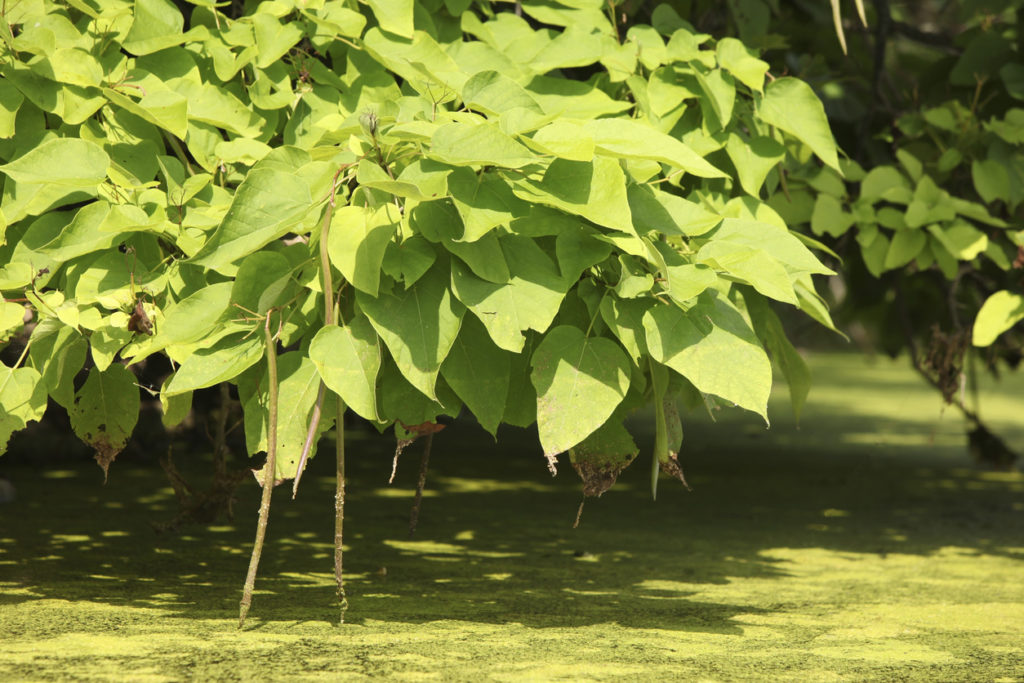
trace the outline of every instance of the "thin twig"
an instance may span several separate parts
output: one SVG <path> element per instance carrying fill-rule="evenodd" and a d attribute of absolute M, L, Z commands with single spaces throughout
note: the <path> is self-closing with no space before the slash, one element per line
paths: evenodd
<path fill-rule="evenodd" d="M 267 527 L 270 509 L 271 497 L 275 482 L 276 468 L 278 403 L 278 378 L 277 371 L 276 342 L 270 328 L 271 316 L 268 312 L 264 327 L 269 380 L 268 395 L 269 408 L 267 441 L 268 447 L 268 454 L 264 472 L 263 488 L 256 535 L 240 606 L 239 629 L 243 627 L 246 616 L 251 604 L 254 585 Z"/>
<path fill-rule="evenodd" d="M 413 506 L 411 510 L 410 516 L 409 537 L 413 536 L 417 527 L 422 501 L 423 494 L 427 479 L 428 467 L 433 437 L 433 432 L 426 434 L 426 440 L 424 449 L 421 460 L 419 477 Z"/>
<path fill-rule="evenodd" d="M 345 436 L 344 421 L 345 406 L 339 397 L 337 404 L 336 429 L 336 460 L 337 464 L 336 477 L 334 559 L 336 584 L 340 610 L 339 623 L 343 623 L 348 606 L 343 579 L 343 538 L 345 491 L 345 449 L 344 440 Z"/>

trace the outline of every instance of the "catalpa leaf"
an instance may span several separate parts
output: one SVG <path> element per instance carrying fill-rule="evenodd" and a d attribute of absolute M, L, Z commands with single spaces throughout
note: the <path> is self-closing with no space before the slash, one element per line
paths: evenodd
<path fill-rule="evenodd" d="M 530 150 L 502 131 L 497 124 L 489 123 L 451 123 L 439 127 L 433 135 L 428 155 L 437 160 L 455 165 L 483 165 L 511 168 L 520 168 L 537 161 Z"/>
<path fill-rule="evenodd" d="M 436 400 L 435 386 L 441 365 L 448 354 L 458 332 L 465 309 L 451 294 L 448 287 L 450 277 L 446 268 L 436 265 L 410 288 L 374 297 L 358 291 L 357 300 L 380 337 L 388 348 L 398 367 L 407 380 L 427 397 Z"/>
<path fill-rule="evenodd" d="M 387 245 L 396 235 L 401 217 L 396 206 L 389 203 L 375 207 L 345 206 L 336 210 L 331 222 L 331 228 L 328 238 L 328 252 L 332 263 L 354 287 L 373 296 L 378 294 L 380 272 Z"/>
<path fill-rule="evenodd" d="M 236 191 L 234 198 L 221 224 L 200 251 L 190 262 L 215 270 L 234 273 L 233 263 L 287 233 L 303 221 L 312 208 L 312 200 L 309 187 L 306 182 L 294 174 L 266 168 L 255 167 Z"/>
<path fill-rule="evenodd" d="M 525 201 L 544 204 L 587 219 L 599 225 L 629 233 L 633 232 L 632 219 L 627 197 L 625 176 L 617 160 L 599 156 L 588 162 L 554 159 L 541 179 L 525 179 L 514 182 L 513 187 L 514 194 Z"/>
<path fill-rule="evenodd" d="M 682 375 L 701 391 L 718 396 L 767 418 L 767 403 L 771 386 L 771 367 L 768 357 L 756 336 L 734 307 L 716 296 L 686 311 L 672 305 L 655 306 L 644 314 L 643 323 L 647 344 L 651 357 Z"/>
<path fill-rule="evenodd" d="M 339 395 L 348 407 L 364 418 L 373 421 L 380 421 L 377 405 L 377 379 L 382 360 L 379 338 L 365 315 L 359 315 L 345 326 L 329 325 L 319 330 L 310 344 L 309 355 L 327 387 Z"/>
<path fill-rule="evenodd" d="M 106 476 L 109 466 L 125 446 L 137 422 L 140 404 L 139 389 L 134 375 L 123 365 L 113 364 L 104 371 L 94 367 L 90 372 L 85 384 L 77 391 L 68 412 L 73 430 L 86 443 L 95 449 L 95 458 Z"/>
<path fill-rule="evenodd" d="M 91 190 L 94 195 L 96 185 L 104 180 L 110 160 L 103 148 L 92 142 L 78 138 L 51 138 L 9 163 L 0 166 L 0 171 L 19 184 L 42 184 L 59 187 L 67 193 L 77 190 Z"/>
<path fill-rule="evenodd" d="M 757 115 L 763 121 L 780 129 L 808 145 L 815 154 L 830 167 L 840 172 L 836 147 L 822 103 L 808 84 L 798 79 L 790 77 L 784 77 L 775 80 L 765 88 L 765 94 L 757 108 Z"/>
<path fill-rule="evenodd" d="M 532 356 L 531 381 L 537 392 L 537 422 L 540 440 L 546 457 L 552 462 L 555 456 L 578 444 L 604 424 L 624 398 L 630 384 L 630 360 L 614 341 L 599 337 L 587 337 L 581 329 L 569 326 L 560 326 L 548 331 Z"/>
<path fill-rule="evenodd" d="M 728 177 L 725 173 L 716 168 L 679 140 L 635 120 L 616 118 L 604 118 L 586 122 L 583 127 L 593 139 L 597 149 L 606 154 L 627 158 L 655 160 L 683 170 L 696 176 L 709 178 Z"/>
<path fill-rule="evenodd" d="M 464 320 L 458 336 L 442 366 L 442 375 L 452 389 L 472 412 L 484 429 L 495 435 L 505 411 L 510 381 L 510 354 L 495 345 L 484 326 L 472 315 Z"/>

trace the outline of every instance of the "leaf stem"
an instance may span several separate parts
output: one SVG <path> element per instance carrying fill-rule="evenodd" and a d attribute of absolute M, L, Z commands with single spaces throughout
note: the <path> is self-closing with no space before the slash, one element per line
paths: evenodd
<path fill-rule="evenodd" d="M 323 281 L 324 307 L 324 315 L 325 325 L 333 325 L 335 321 L 334 308 L 333 286 L 328 247 L 329 230 L 333 216 L 338 179 L 343 167 L 334 174 L 327 208 L 321 225 L 319 249 L 321 272 Z M 299 460 L 293 485 L 293 500 L 296 496 L 298 489 L 315 437 L 316 431 L 320 422 L 326 390 L 326 386 L 321 379 L 316 403 L 313 410 L 302 453 Z"/>
<path fill-rule="evenodd" d="M 252 594 L 267 527 L 270 509 L 271 497 L 275 482 L 276 472 L 278 402 L 278 382 L 276 348 L 276 343 L 270 327 L 271 316 L 269 311 L 265 319 L 264 330 L 269 379 L 268 396 L 269 405 L 267 442 L 268 446 L 268 455 L 264 470 L 263 488 L 257 530 L 242 598 L 240 605 L 239 628 L 243 626 L 252 601 Z"/>

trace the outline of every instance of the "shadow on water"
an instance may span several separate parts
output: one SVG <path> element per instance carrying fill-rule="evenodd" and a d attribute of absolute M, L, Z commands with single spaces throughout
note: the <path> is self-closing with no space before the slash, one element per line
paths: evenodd
<path fill-rule="evenodd" d="M 647 459 L 651 434 L 640 422 L 637 431 L 644 455 L 603 498 L 587 501 L 580 529 L 570 528 L 581 496 L 578 482 L 565 459 L 557 479 L 548 475 L 533 432 L 503 430 L 497 444 L 474 423 L 459 421 L 435 438 L 428 492 L 415 538 L 407 538 L 408 515 L 418 469 L 419 445 L 405 451 L 394 486 L 387 487 L 392 447 L 387 439 L 355 434 L 349 444 L 349 501 L 346 530 L 349 619 L 419 623 L 443 619 L 553 627 L 615 622 L 628 627 L 736 633 L 735 614 L 757 612 L 751 606 L 704 602 L 693 597 L 702 584 L 724 584 L 738 577 L 785 578 L 787 571 L 768 550 L 782 548 L 820 548 L 848 553 L 929 555 L 950 546 L 979 553 L 1024 560 L 1024 480 L 1021 475 L 972 470 L 966 457 L 962 425 L 948 415 L 938 422 L 931 394 L 914 384 L 889 386 L 867 404 L 865 385 L 831 377 L 818 404 L 811 402 L 799 431 L 786 414 L 786 395 L 773 399 L 773 430 L 737 412 L 724 413 L 715 425 L 700 417 L 688 421 L 684 459 L 692 494 L 663 478 L 656 503 L 650 500 Z M 217 620 L 235 616 L 254 531 L 259 490 L 253 481 L 242 485 L 234 523 L 187 527 L 178 535 L 155 535 L 149 524 L 172 516 L 177 505 L 159 467 L 128 461 L 115 463 L 107 486 L 93 463 L 78 461 L 42 469 L 19 467 L 7 470 L 18 486 L 19 500 L 0 508 L 0 585 L 27 591 L 0 592 L 0 606 L 44 598 L 157 608 L 169 616 Z M 276 493 L 254 609 L 263 622 L 334 621 L 332 566 L 333 492 L 331 448 L 325 443 L 294 502 L 282 486 Z M 189 461 L 183 453 L 177 460 L 190 477 L 202 478 L 207 455 Z M 857 409 L 836 410 L 846 399 Z"/>

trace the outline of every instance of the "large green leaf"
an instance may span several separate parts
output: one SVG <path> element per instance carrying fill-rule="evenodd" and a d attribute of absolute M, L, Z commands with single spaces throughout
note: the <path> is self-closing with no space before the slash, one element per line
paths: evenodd
<path fill-rule="evenodd" d="M 122 43 L 125 50 L 136 55 L 145 55 L 182 43 L 185 38 L 182 32 L 184 25 L 184 17 L 170 0 L 135 0 L 133 13 L 134 19 L 130 28 Z"/>
<path fill-rule="evenodd" d="M 652 358 L 666 365 L 685 377 L 700 391 L 718 396 L 767 418 L 767 401 L 770 393 L 772 374 L 768 356 L 756 336 L 735 308 L 720 297 L 713 297 L 686 311 L 672 305 L 655 306 L 644 314 L 643 322 L 648 348 Z"/>
<path fill-rule="evenodd" d="M 569 326 L 560 326 L 548 331 L 532 356 L 531 381 L 537 392 L 537 422 L 540 440 L 546 457 L 551 461 L 559 454 L 578 444 L 604 424 L 626 395 L 630 381 L 630 362 L 623 350 L 614 341 L 599 337 L 587 337 L 582 330 Z"/>
<path fill-rule="evenodd" d="M 632 220 L 626 192 L 625 176 L 618 161 L 604 157 L 598 157 L 590 162 L 570 161 L 563 159 L 554 159 L 541 179 L 524 179 L 514 183 L 513 190 L 517 196 L 526 201 L 547 205 L 588 219 L 599 225 L 629 233 L 633 232 Z"/>
<path fill-rule="evenodd" d="M 505 180 L 493 173 L 475 173 L 468 168 L 460 168 L 452 172 L 448 179 L 448 187 L 464 227 L 464 232 L 458 239 L 468 242 L 474 242 L 496 227 L 509 224 L 513 220 L 527 213 L 529 206 L 514 195 L 512 189 Z"/>
<path fill-rule="evenodd" d="M 328 250 L 331 262 L 355 288 L 374 296 L 378 293 L 380 272 L 387 245 L 396 235 L 401 217 L 397 207 L 389 203 L 374 207 L 346 206 L 336 210 L 332 219 L 328 242 Z"/>
<path fill-rule="evenodd" d="M 74 398 L 74 378 L 84 365 L 88 344 L 79 331 L 63 324 L 54 318 L 47 318 L 36 325 L 32 333 L 29 360 L 32 366 L 40 372 L 43 386 L 59 405 L 67 409 Z"/>
<path fill-rule="evenodd" d="M 384 30 L 406 38 L 412 38 L 414 29 L 414 0 L 367 0 L 380 26 Z"/>
<path fill-rule="evenodd" d="M 441 372 L 448 384 L 476 417 L 481 426 L 494 436 L 505 412 L 510 382 L 510 354 L 495 345 L 484 326 L 472 315 L 464 320 L 459 334 L 442 366 Z"/>
<path fill-rule="evenodd" d="M 726 146 L 726 151 L 733 163 L 743 189 L 751 195 L 757 197 L 768 174 L 785 156 L 785 147 L 771 137 L 761 136 L 745 140 L 735 133 L 730 132 Z"/>
<path fill-rule="evenodd" d="M 346 326 L 327 325 L 317 332 L 310 343 L 309 356 L 327 387 L 339 395 L 346 404 L 362 417 L 374 421 L 380 421 L 377 404 L 377 379 L 381 364 L 381 350 L 377 334 L 366 317 L 360 314 Z"/>
<path fill-rule="evenodd" d="M 312 200 L 308 184 L 293 173 L 256 167 L 236 190 L 232 203 L 221 224 L 191 262 L 211 269 L 234 273 L 233 263 L 292 230 L 305 218 L 312 208 Z"/>
<path fill-rule="evenodd" d="M 124 365 L 114 364 L 104 371 L 93 367 L 83 386 L 78 390 L 68 411 L 72 428 L 83 441 L 95 449 L 95 458 L 106 474 L 111 463 L 125 446 L 138 420 L 140 403 L 139 391 L 135 376 Z"/>
<path fill-rule="evenodd" d="M 728 70 L 741 82 L 757 92 L 761 92 L 764 84 L 765 75 L 769 67 L 767 63 L 757 58 L 736 38 L 727 37 L 719 41 L 716 47 L 716 52 L 720 66 Z"/>
<path fill-rule="evenodd" d="M 697 258 L 699 262 L 713 267 L 751 285 L 765 296 L 794 305 L 798 303 L 789 275 L 784 265 L 764 251 L 726 240 L 712 240 L 698 251 Z"/>
<path fill-rule="evenodd" d="M 198 350 L 184 361 L 168 384 L 165 393 L 170 396 L 214 385 L 234 378 L 259 361 L 263 357 L 264 347 L 262 335 L 253 333 L 249 335 L 230 335 L 208 348 Z"/>
<path fill-rule="evenodd" d="M 794 276 L 806 273 L 832 275 L 833 271 L 823 265 L 803 243 L 784 227 L 776 224 L 746 219 L 726 218 L 713 236 L 713 240 L 709 244 L 719 241 L 732 243 L 761 251 L 784 265 L 789 273 Z"/>
<path fill-rule="evenodd" d="M 627 158 L 655 160 L 683 170 L 696 176 L 709 178 L 726 177 L 725 173 L 716 168 L 679 140 L 635 120 L 618 118 L 605 118 L 588 121 L 584 126 L 584 130 L 593 137 L 596 148 L 606 154 Z"/>
<path fill-rule="evenodd" d="M 104 180 L 110 158 L 98 144 L 79 138 L 51 138 L 9 163 L 0 166 L 0 171 L 19 184 L 42 184 L 60 187 L 67 193 L 78 190 L 95 192 L 95 186 Z"/>
<path fill-rule="evenodd" d="M 495 166 L 511 168 L 520 168 L 537 160 L 530 150 L 505 133 L 494 123 L 451 123 L 439 127 L 433 134 L 428 154 L 432 158 L 455 165 L 466 165 Z"/>
<path fill-rule="evenodd" d="M 837 150 L 822 103 L 808 84 L 801 80 L 790 77 L 784 77 L 775 80 L 765 88 L 765 94 L 757 108 L 757 114 L 761 120 L 780 129 L 807 144 L 816 155 L 829 166 L 839 171 Z"/>
<path fill-rule="evenodd" d="M 645 233 L 653 230 L 668 235 L 685 235 L 691 237 L 703 235 L 718 225 L 722 217 L 708 210 L 699 204 L 674 194 L 655 189 L 645 185 L 630 185 L 628 189 L 628 197 L 634 225 L 638 233 Z"/>
<path fill-rule="evenodd" d="M 393 357 L 400 370 L 409 382 L 429 398 L 436 400 L 435 386 L 441 365 L 448 354 L 457 335 L 465 308 L 451 294 L 448 287 L 450 278 L 447 268 L 437 264 L 410 288 L 374 297 L 358 291 L 357 300 Z"/>
<path fill-rule="evenodd" d="M 524 342 L 523 331 L 530 329 L 542 332 L 547 329 L 556 314 L 569 287 L 556 266 L 534 240 L 519 236 L 508 236 L 501 241 L 512 278 L 505 284 L 496 284 L 478 278 L 457 262 L 452 261 L 451 278 L 453 293 L 482 321 L 497 346 L 516 353 L 522 350 Z"/>

